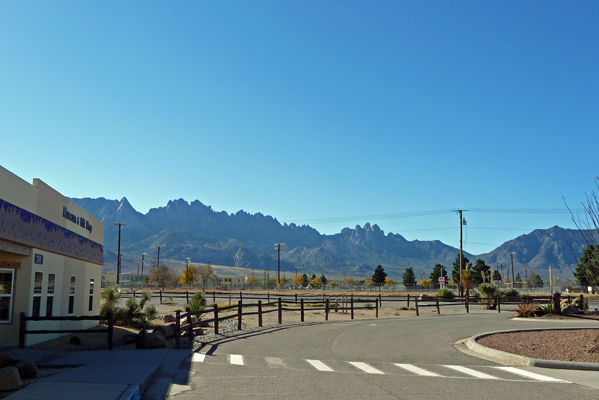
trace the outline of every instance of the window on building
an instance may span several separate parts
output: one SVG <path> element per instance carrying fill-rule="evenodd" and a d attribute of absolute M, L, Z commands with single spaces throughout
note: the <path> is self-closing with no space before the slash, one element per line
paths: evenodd
<path fill-rule="evenodd" d="M 74 301 L 75 291 L 76 277 L 71 275 L 70 280 L 69 294 L 68 313 L 70 315 L 72 315 L 74 311 Z"/>
<path fill-rule="evenodd" d="M 14 280 L 14 271 L 6 269 L 0 269 L 0 322 L 11 322 L 12 298 Z"/>
<path fill-rule="evenodd" d="M 32 311 L 31 315 L 34 317 L 40 317 L 41 299 L 42 290 L 43 276 L 43 272 L 36 271 L 34 277 L 33 299 L 32 304 Z"/>
<path fill-rule="evenodd" d="M 53 302 L 54 296 L 55 278 L 55 274 L 50 273 L 48 276 L 48 285 L 47 289 L 46 306 L 46 316 L 48 317 L 53 315 Z"/>
<path fill-rule="evenodd" d="M 90 283 L 89 302 L 89 311 L 93 311 L 93 303 L 94 285 L 94 279 L 90 279 Z"/>

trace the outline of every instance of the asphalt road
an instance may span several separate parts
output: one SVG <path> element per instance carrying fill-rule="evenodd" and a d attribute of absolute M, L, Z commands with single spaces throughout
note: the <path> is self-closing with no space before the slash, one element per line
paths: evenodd
<path fill-rule="evenodd" d="M 596 323 L 572 323 L 541 321 L 509 321 L 510 314 L 472 314 L 377 320 L 365 320 L 277 327 L 240 334 L 204 347 L 190 359 L 182 364 L 177 381 L 170 390 L 173 399 L 195 399 L 199 398 L 222 399 L 247 398 L 274 399 L 355 399 L 359 398 L 392 399 L 425 399 L 456 398 L 477 400 L 491 398 L 561 399 L 566 398 L 599 399 L 599 372 L 555 370 L 526 367 L 504 370 L 504 365 L 463 353 L 454 346 L 455 342 L 478 333 L 521 328 L 577 326 L 597 327 Z M 519 375 L 530 371 L 539 375 L 531 377 Z"/>

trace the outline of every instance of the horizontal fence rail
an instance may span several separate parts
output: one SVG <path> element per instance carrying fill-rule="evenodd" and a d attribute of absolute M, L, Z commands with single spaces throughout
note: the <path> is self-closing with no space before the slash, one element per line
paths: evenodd
<path fill-rule="evenodd" d="M 109 311 L 106 317 L 98 315 L 94 316 L 49 316 L 45 317 L 37 316 L 36 317 L 30 316 L 29 317 L 23 312 L 20 313 L 19 342 L 19 348 L 24 348 L 26 344 L 26 334 L 51 334 L 74 333 L 107 333 L 108 349 L 113 350 L 113 334 L 114 330 L 113 319 L 113 312 Z M 106 320 L 108 324 L 106 329 L 98 329 L 94 330 L 84 329 L 69 329 L 47 330 L 32 330 L 28 329 L 28 321 L 100 321 L 102 320 Z"/>

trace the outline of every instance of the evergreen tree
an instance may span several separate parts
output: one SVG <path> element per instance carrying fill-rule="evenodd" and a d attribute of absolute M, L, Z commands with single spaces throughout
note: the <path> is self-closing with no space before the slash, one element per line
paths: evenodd
<path fill-rule="evenodd" d="M 438 279 L 441 277 L 447 277 L 447 269 L 441 264 L 436 264 L 433 269 L 432 273 L 430 274 L 429 278 L 431 281 L 431 285 L 434 287 L 440 287 L 440 285 Z"/>
<path fill-rule="evenodd" d="M 373 285 L 378 287 L 380 291 L 380 286 L 384 285 L 386 276 L 388 275 L 384 272 L 383 266 L 379 265 L 375 268 L 373 275 L 372 276 L 372 281 Z"/>
<path fill-rule="evenodd" d="M 404 286 L 408 289 L 414 289 L 416 286 L 416 278 L 412 267 L 408 267 L 405 271 L 402 276 L 402 282 Z"/>
<path fill-rule="evenodd" d="M 484 282 L 487 278 L 483 279 L 483 274 L 485 274 L 485 277 L 488 277 L 488 271 L 490 270 L 490 266 L 486 265 L 484 261 L 480 259 L 477 259 L 474 266 L 473 265 L 471 269 L 473 276 L 473 285 L 477 286 Z"/>
<path fill-rule="evenodd" d="M 501 281 L 501 275 L 499 271 L 497 270 L 496 269 L 493 273 L 493 280 L 497 281 Z"/>
<path fill-rule="evenodd" d="M 578 284 L 582 286 L 595 286 L 599 285 L 599 246 L 592 245 L 588 245 L 585 249 L 577 264 L 577 266 L 574 275 Z"/>
<path fill-rule="evenodd" d="M 320 278 L 322 285 L 323 289 L 325 287 L 328 282 L 328 281 L 324 274 L 322 274 Z"/>
<path fill-rule="evenodd" d="M 456 258 L 456 260 L 453 264 L 452 275 L 452 280 L 457 284 L 459 284 L 460 280 L 460 258 L 459 253 Z M 469 262 L 468 258 L 464 256 L 462 260 L 462 269 L 465 270 L 466 266 Z"/>

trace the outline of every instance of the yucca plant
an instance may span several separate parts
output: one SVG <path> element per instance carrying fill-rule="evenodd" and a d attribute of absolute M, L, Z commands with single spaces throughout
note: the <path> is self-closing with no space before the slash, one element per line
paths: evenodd
<path fill-rule="evenodd" d="M 204 295 L 203 292 L 197 292 L 191 298 L 189 303 L 189 307 L 192 312 L 204 311 L 206 307 L 206 300 Z"/>

